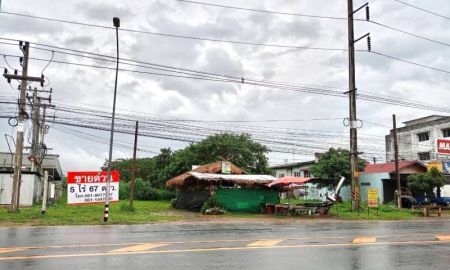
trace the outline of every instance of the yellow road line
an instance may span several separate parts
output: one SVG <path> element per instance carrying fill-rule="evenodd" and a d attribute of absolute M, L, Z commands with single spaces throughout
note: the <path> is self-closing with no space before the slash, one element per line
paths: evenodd
<path fill-rule="evenodd" d="M 420 245 L 443 244 L 448 244 L 450 241 L 426 240 L 428 241 L 411 241 L 389 242 L 362 243 L 358 244 L 349 243 L 331 244 L 306 244 L 286 246 L 276 246 L 254 247 L 232 247 L 210 248 L 187 249 L 181 250 L 152 250 L 132 252 L 111 252 L 99 253 L 77 254 L 65 254 L 43 255 L 0 257 L 0 261 L 19 260 L 55 259 L 58 258 L 83 257 L 106 256 L 122 255 L 157 254 L 184 253 L 193 252 L 227 251 L 242 250 L 267 249 L 276 249 L 299 248 L 329 247 L 346 247 L 358 245 L 359 246 L 388 245 Z"/>
<path fill-rule="evenodd" d="M 0 248 L 0 254 L 5 253 L 16 252 L 25 250 L 28 248 Z"/>
<path fill-rule="evenodd" d="M 127 247 L 116 249 L 109 252 L 113 252 L 120 253 L 123 252 L 135 252 L 144 251 L 152 249 L 159 247 L 169 245 L 166 243 L 145 243 L 143 244 L 135 245 Z"/>
<path fill-rule="evenodd" d="M 84 244 L 64 245 L 42 246 L 31 246 L 9 247 L 0 247 L 0 249 L 8 248 L 31 249 L 50 249 L 67 248 L 90 247 L 116 246 L 120 246 L 135 245 L 146 244 L 141 242 L 130 242 L 126 243 L 112 243 L 90 244 Z M 265 240 L 273 240 L 271 239 L 223 239 L 221 240 L 202 240 L 180 241 L 165 242 L 163 243 L 172 244 L 197 243 L 210 243 L 233 242 L 247 242 Z M 356 236 L 325 236 L 321 237 L 293 237 L 281 238 L 284 240 L 309 240 L 332 239 L 352 239 Z M 404 237 L 425 236 L 429 236 L 436 237 L 435 234 L 429 233 L 419 233 L 417 234 L 398 234 L 386 235 L 368 236 L 371 237 L 381 238 L 398 237 Z M 440 232 L 444 236 L 449 232 Z"/>
<path fill-rule="evenodd" d="M 358 237 L 353 239 L 352 243 L 356 244 L 365 243 L 375 243 L 376 241 L 376 237 Z"/>
<path fill-rule="evenodd" d="M 271 240 L 259 240 L 251 243 L 245 246 L 250 247 L 268 247 L 273 246 L 283 241 L 283 239 L 275 239 Z"/>
<path fill-rule="evenodd" d="M 450 235 L 437 235 L 436 238 L 441 241 L 450 241 Z"/>

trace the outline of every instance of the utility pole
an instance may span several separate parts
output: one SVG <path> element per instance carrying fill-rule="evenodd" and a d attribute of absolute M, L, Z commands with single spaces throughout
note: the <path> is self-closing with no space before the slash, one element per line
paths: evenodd
<path fill-rule="evenodd" d="M 19 208 L 20 193 L 21 179 L 21 171 L 23 155 L 24 133 L 24 124 L 25 116 L 27 116 L 26 109 L 26 98 L 27 84 L 31 81 L 44 83 L 44 79 L 43 76 L 39 77 L 32 77 L 28 76 L 29 45 L 29 42 L 25 42 L 24 46 L 22 42 L 19 42 L 20 49 L 21 49 L 24 55 L 22 63 L 22 74 L 18 75 L 16 71 L 15 74 L 8 74 L 7 70 L 5 70 L 4 76 L 10 84 L 12 79 L 21 81 L 20 89 L 19 108 L 19 112 L 17 130 L 16 148 L 14 169 L 12 191 L 10 210 L 10 212 L 18 212 Z"/>
<path fill-rule="evenodd" d="M 354 33 L 354 14 L 365 7 L 366 9 L 366 20 L 370 21 L 369 8 L 368 3 L 355 10 L 353 8 L 353 0 L 347 0 L 348 8 L 348 41 L 349 63 L 349 89 L 348 93 L 349 97 L 349 115 L 350 137 L 350 148 L 351 176 L 352 210 L 359 210 L 360 206 L 360 188 L 358 166 L 358 153 L 359 155 L 357 144 L 357 125 L 358 121 L 356 111 L 356 90 L 357 92 L 355 73 L 355 43 L 364 38 L 367 37 L 368 46 L 368 50 L 371 50 L 370 38 L 369 33 L 355 40 Z"/>
<path fill-rule="evenodd" d="M 38 99 L 37 92 L 38 92 L 37 88 L 34 88 L 33 93 L 32 101 L 33 111 L 32 115 L 33 125 L 32 133 L 31 156 L 31 171 L 34 172 L 38 171 L 36 167 L 37 163 L 37 158 L 39 155 L 39 143 L 38 145 L 40 128 L 39 122 L 40 114 L 40 99 Z"/>
<path fill-rule="evenodd" d="M 359 209 L 359 188 L 358 165 L 357 135 L 357 128 L 356 105 L 356 88 L 355 69 L 354 26 L 354 21 L 353 16 L 354 12 L 353 7 L 353 0 L 347 0 L 348 4 L 348 39 L 349 61 L 349 107 L 350 143 L 351 167 L 351 178 L 352 200 L 352 210 L 356 210 Z"/>
<path fill-rule="evenodd" d="M 136 165 L 136 157 L 137 147 L 138 131 L 138 127 L 139 123 L 140 122 L 136 121 L 135 134 L 134 142 L 133 157 L 132 165 L 131 180 L 130 188 L 129 201 L 130 209 L 134 208 L 133 207 L 133 202 L 135 190 L 135 185 Z"/>
<path fill-rule="evenodd" d="M 28 73 L 29 42 L 26 42 L 22 49 L 24 54 L 24 58 L 22 68 L 22 74 L 25 78 L 21 82 L 20 88 L 19 111 L 17 130 L 16 147 L 15 162 L 13 180 L 12 195 L 10 209 L 11 212 L 18 212 L 19 208 L 20 191 L 21 181 L 21 176 L 22 158 L 23 152 L 24 130 L 24 121 L 26 113 L 25 108 L 25 99 L 27 83 L 26 77 Z"/>
<path fill-rule="evenodd" d="M 43 191 L 42 206 L 41 210 L 41 214 L 44 215 L 46 211 L 47 198 L 48 192 L 48 171 L 46 171 L 44 172 Z"/>
<path fill-rule="evenodd" d="M 394 146 L 394 151 L 395 169 L 396 173 L 397 193 L 397 204 L 399 208 L 402 208 L 401 193 L 401 186 L 399 170 L 398 150 L 397 134 L 396 121 L 396 117 L 394 113 L 393 115 L 393 126 Z"/>

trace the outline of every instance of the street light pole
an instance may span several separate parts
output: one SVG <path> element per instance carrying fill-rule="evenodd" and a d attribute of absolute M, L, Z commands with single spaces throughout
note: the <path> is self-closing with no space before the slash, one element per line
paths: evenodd
<path fill-rule="evenodd" d="M 119 70 L 119 44 L 118 29 L 120 26 L 120 19 L 117 17 L 113 17 L 113 24 L 116 29 L 116 38 L 117 60 L 116 69 L 115 84 L 113 102 L 113 106 L 110 137 L 108 165 L 107 174 L 106 195 L 104 209 L 104 223 L 108 223 L 109 213 L 109 199 L 111 179 L 112 156 L 113 146 L 114 129 L 115 115 L 116 98 L 117 92 L 118 68 Z"/>

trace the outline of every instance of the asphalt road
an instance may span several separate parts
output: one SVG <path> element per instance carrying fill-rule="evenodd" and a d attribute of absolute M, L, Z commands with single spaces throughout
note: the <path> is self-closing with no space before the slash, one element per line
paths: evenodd
<path fill-rule="evenodd" d="M 237 223 L 231 224 L 209 223 L 162 224 L 125 226 L 84 226 L 0 228 L 0 269 L 46 269 L 106 269 L 110 270 L 129 269 L 156 269 L 160 270 L 195 269 L 255 269 L 259 270 L 272 269 L 387 269 L 450 269 L 450 220 L 446 219 L 424 221 L 396 222 L 336 222 L 262 223 Z"/>

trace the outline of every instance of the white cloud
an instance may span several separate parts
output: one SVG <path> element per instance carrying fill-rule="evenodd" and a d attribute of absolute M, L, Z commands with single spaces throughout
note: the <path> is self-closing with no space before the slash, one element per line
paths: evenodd
<path fill-rule="evenodd" d="M 247 12 L 195 5 L 173 1 L 86 1 L 81 3 L 77 1 L 9 1 L 2 2 L 4 10 L 112 26 L 112 16 L 120 16 L 122 28 L 142 29 L 156 32 L 224 39 L 318 47 L 347 48 L 346 21 L 315 19 Z M 138 111 L 158 116 L 211 120 L 305 119 L 345 117 L 348 113 L 348 99 L 240 85 L 165 77 L 155 75 L 120 72 L 117 107 L 124 110 Z M 242 77 L 302 84 L 328 85 L 344 89 L 348 87 L 348 68 L 347 53 L 260 47 L 207 42 L 125 32 L 120 33 L 121 56 L 125 58 Z M 360 90 L 441 105 L 450 98 L 450 93 L 446 90 L 450 82 L 448 74 L 431 71 L 366 53 L 356 53 L 357 86 Z M 43 43 L 106 54 L 115 55 L 115 31 L 34 20 L 1 14 L 0 36 L 19 38 Z M 68 104 L 89 103 L 93 109 L 110 110 L 114 83 L 114 70 L 99 70 L 52 63 L 46 71 L 53 87 L 55 100 L 63 100 Z M 450 48 L 411 37 L 365 22 L 355 24 L 357 38 L 370 31 L 374 50 L 444 69 L 450 69 Z M 371 1 L 370 6 L 373 20 L 450 43 L 447 33 L 448 22 L 391 1 Z M 107 146 L 62 133 L 51 128 L 46 144 L 60 154 L 63 170 L 76 170 L 99 169 L 107 155 Z M 284 11 L 288 12 L 346 17 L 345 1 L 318 0 L 314 1 L 217 1 L 209 0 L 214 3 Z M 391 114 L 396 113 L 400 122 L 433 113 L 425 111 L 359 101 L 358 114 L 361 119 L 391 126 Z M 347 141 L 342 120 L 260 124 L 276 128 L 308 129 L 323 130 L 336 135 L 336 141 Z M 382 136 L 388 133 L 388 128 L 366 124 L 359 132 L 379 136 L 376 142 L 362 136 L 360 145 L 383 150 Z M 154 151 L 159 147 L 182 147 L 185 143 L 157 139 L 139 138 Z M 448 11 L 450 4 L 433 0 L 412 2 L 433 10 Z M 56 54 L 55 59 L 101 65 L 105 63 Z M 30 74 L 39 74 L 46 62 L 31 61 Z M 4 81 L 0 80 L 1 95 L 16 95 Z M 0 45 L 0 52 L 19 55 L 17 47 Z M 130 156 L 131 150 L 115 148 L 114 157 Z M 292 154 L 270 154 L 275 160 L 292 159 Z M 32 49 L 31 56 L 48 58 L 51 54 Z M 9 133 L 10 129 L 4 119 L 0 119 L 1 133 Z M 108 139 L 108 132 L 80 130 Z M 133 139 L 128 134 L 115 137 L 130 144 Z M 312 139 L 324 145 L 323 138 L 311 136 L 304 139 Z M 363 49 L 367 46 L 362 40 L 356 47 Z M 297 155 L 297 158 L 307 159 L 313 156 Z M 0 148 L 6 150 L 6 143 L 1 141 Z M 356 8 L 365 1 L 355 1 Z M 8 61 L 18 66 L 15 58 Z M 7 66 L 0 58 L 0 66 Z M 140 152 L 140 156 L 152 154 Z"/>

